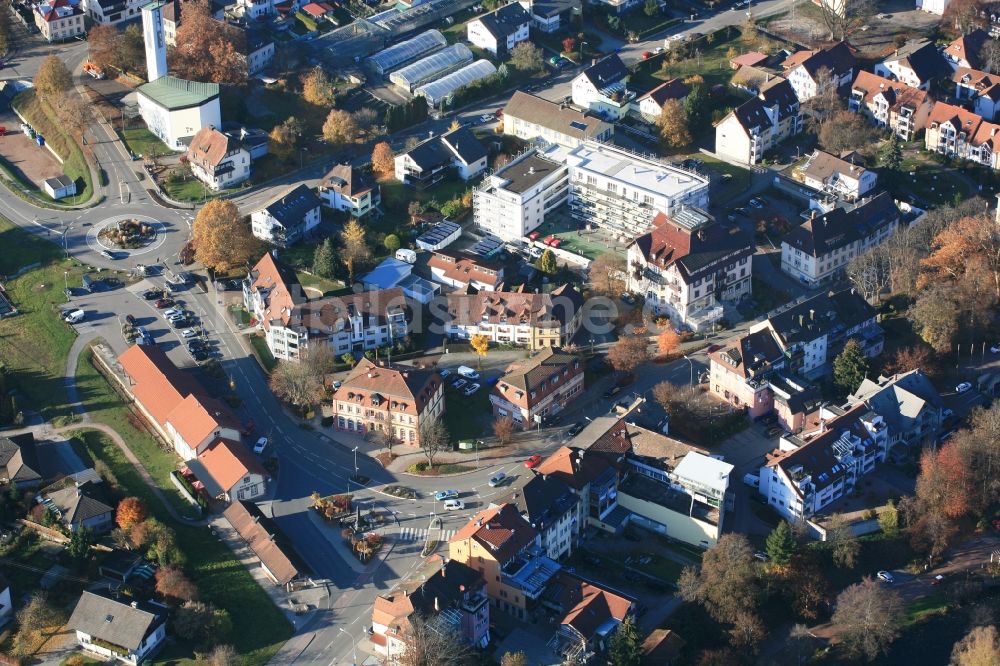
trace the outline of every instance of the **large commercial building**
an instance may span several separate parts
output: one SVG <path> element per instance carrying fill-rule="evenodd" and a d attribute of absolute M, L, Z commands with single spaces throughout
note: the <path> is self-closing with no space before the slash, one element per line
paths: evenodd
<path fill-rule="evenodd" d="M 553 146 L 543 152 L 536 150 L 527 152 L 484 181 L 474 194 L 474 220 L 480 228 L 505 240 L 515 239 L 529 233 L 543 222 L 546 214 L 566 201 L 572 216 L 582 223 L 599 227 L 628 242 L 648 230 L 657 211 L 670 215 L 683 207 L 706 207 L 708 203 L 708 180 L 700 175 L 663 163 L 653 157 L 641 155 L 607 144 L 586 140 L 575 147 Z"/>
<path fill-rule="evenodd" d="M 490 396 L 494 414 L 498 417 L 510 416 L 520 427 L 528 429 L 548 418 L 557 415 L 584 390 L 584 371 L 579 357 L 549 348 L 541 350 L 528 359 L 511 365 L 497 382 Z"/>

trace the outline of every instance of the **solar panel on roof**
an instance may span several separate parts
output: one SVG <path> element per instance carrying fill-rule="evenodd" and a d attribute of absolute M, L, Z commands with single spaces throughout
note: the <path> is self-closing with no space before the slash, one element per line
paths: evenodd
<path fill-rule="evenodd" d="M 587 129 L 587 125 L 579 121 L 571 121 L 570 126 L 574 129 L 583 131 Z"/>

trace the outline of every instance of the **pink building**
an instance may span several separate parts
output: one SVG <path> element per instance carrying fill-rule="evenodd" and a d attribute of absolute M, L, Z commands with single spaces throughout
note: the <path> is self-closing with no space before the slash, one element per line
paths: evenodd
<path fill-rule="evenodd" d="M 770 389 L 768 378 L 773 368 L 784 363 L 784 357 L 780 347 L 769 329 L 762 330 L 726 341 L 721 348 L 710 354 L 710 390 L 717 396 L 735 407 L 747 407 L 750 419 L 761 416 L 773 410 L 773 395 Z"/>

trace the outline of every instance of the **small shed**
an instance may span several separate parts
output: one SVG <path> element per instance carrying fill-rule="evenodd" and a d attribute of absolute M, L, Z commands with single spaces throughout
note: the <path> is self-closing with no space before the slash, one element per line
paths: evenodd
<path fill-rule="evenodd" d="M 55 200 L 58 200 L 66 197 L 73 196 L 77 193 L 76 183 L 66 175 L 45 179 L 43 186 L 46 193 Z"/>

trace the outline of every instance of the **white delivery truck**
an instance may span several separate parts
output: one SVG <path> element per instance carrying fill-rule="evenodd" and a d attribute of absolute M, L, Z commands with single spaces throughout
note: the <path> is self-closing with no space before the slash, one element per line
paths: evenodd
<path fill-rule="evenodd" d="M 465 379 L 475 380 L 479 378 L 479 373 L 473 369 L 467 366 L 462 365 L 457 368 L 456 373 L 462 377 L 467 378 Z"/>
<path fill-rule="evenodd" d="M 64 319 L 68 323 L 73 324 L 77 323 L 81 321 L 85 318 L 85 313 L 82 309 L 77 309 L 67 314 Z"/>

